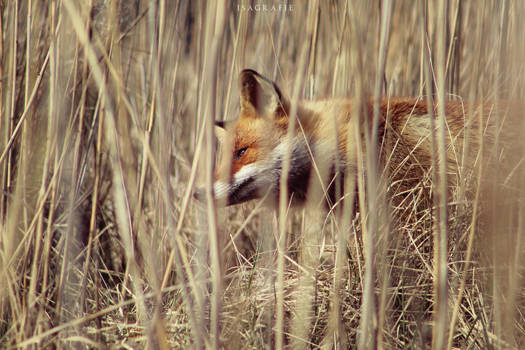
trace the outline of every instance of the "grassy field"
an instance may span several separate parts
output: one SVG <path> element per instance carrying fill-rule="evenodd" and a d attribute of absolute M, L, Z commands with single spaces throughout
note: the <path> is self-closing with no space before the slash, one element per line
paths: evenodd
<path fill-rule="evenodd" d="M 525 2 L 519 0 L 309 1 L 208 1 L 0 0 L 0 324 L 0 349 L 37 348 L 269 349 L 273 348 L 374 349 L 519 349 L 525 348 L 525 284 L 523 279 L 525 251 L 525 172 L 520 168 L 480 164 L 470 176 L 460 176 L 454 186 L 440 180 L 447 169 L 436 162 L 443 154 L 436 152 L 433 171 L 420 180 L 407 201 L 395 206 L 371 170 L 365 186 L 360 182 L 356 211 L 346 204 L 334 216 L 299 208 L 274 210 L 254 202 L 223 209 L 191 198 L 195 186 L 210 183 L 215 156 L 212 120 L 235 119 L 239 110 L 238 73 L 249 67 L 278 82 L 283 91 L 298 98 L 407 96 L 462 101 L 523 101 L 525 97 Z M 503 134 L 492 147 L 497 156 L 501 145 L 518 144 L 522 138 Z M 512 117 L 522 119 L 523 108 Z"/>

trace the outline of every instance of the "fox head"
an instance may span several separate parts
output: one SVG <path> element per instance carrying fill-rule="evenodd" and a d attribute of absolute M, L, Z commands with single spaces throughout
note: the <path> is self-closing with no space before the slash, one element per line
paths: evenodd
<path fill-rule="evenodd" d="M 218 166 L 216 167 L 214 189 L 215 197 L 219 203 L 230 205 L 236 204 L 263 197 L 268 193 L 270 198 L 278 195 L 279 185 L 283 158 L 288 149 L 285 144 L 290 104 L 288 100 L 281 92 L 276 84 L 252 70 L 243 70 L 239 75 L 240 97 L 240 115 L 235 121 L 225 123 L 221 122 L 216 122 L 216 133 L 221 149 Z M 202 198 L 202 191 L 197 191 L 196 198 Z M 295 172 L 291 171 L 289 179 L 294 176 Z M 293 147 L 292 153 L 297 152 Z"/>

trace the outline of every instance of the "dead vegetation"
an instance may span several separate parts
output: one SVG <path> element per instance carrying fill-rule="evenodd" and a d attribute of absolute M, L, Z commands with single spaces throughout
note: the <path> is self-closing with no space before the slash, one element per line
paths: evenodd
<path fill-rule="evenodd" d="M 325 218 L 298 209 L 279 216 L 255 203 L 224 209 L 192 201 L 191 192 L 198 174 L 210 174 L 214 159 L 211 120 L 232 118 L 238 113 L 237 73 L 244 68 L 254 68 L 280 83 L 283 89 L 306 99 L 330 96 L 433 96 L 438 103 L 444 99 L 524 101 L 523 59 L 525 52 L 523 17 L 525 4 L 519 1 L 361 1 L 261 2 L 145 1 L 0 0 L 0 134 L 0 348 L 198 348 L 255 349 L 292 346 L 312 348 L 409 349 L 516 349 L 525 347 L 525 297 L 523 285 L 524 232 L 523 183 L 525 174 L 518 168 L 495 167 L 461 179 L 451 193 L 440 181 L 442 166 L 417 184 L 405 201 L 391 209 L 383 189 L 371 174 L 355 217 L 350 209 Z M 496 160 L 499 156 L 499 139 L 493 149 Z"/>

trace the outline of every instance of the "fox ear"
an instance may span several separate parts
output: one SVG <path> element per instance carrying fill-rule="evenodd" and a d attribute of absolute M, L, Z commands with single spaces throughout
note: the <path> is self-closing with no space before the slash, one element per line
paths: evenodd
<path fill-rule="evenodd" d="M 241 94 L 241 109 L 248 109 L 252 108 L 261 116 L 269 116 L 277 114 L 282 115 L 286 114 L 286 108 L 287 104 L 281 92 L 276 84 L 262 76 L 254 70 L 246 69 L 240 73 L 239 79 Z"/>
<path fill-rule="evenodd" d="M 214 131 L 219 143 L 222 144 L 223 144 L 226 138 L 226 133 L 225 124 L 227 124 L 223 121 L 216 121 L 215 124 Z"/>

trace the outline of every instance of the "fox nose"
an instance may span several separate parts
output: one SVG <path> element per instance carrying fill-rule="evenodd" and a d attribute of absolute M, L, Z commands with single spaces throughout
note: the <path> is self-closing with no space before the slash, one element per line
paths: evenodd
<path fill-rule="evenodd" d="M 201 189 L 195 189 L 194 194 L 193 192 L 193 197 L 198 200 L 201 201 L 203 201 L 204 197 L 204 191 Z"/>

